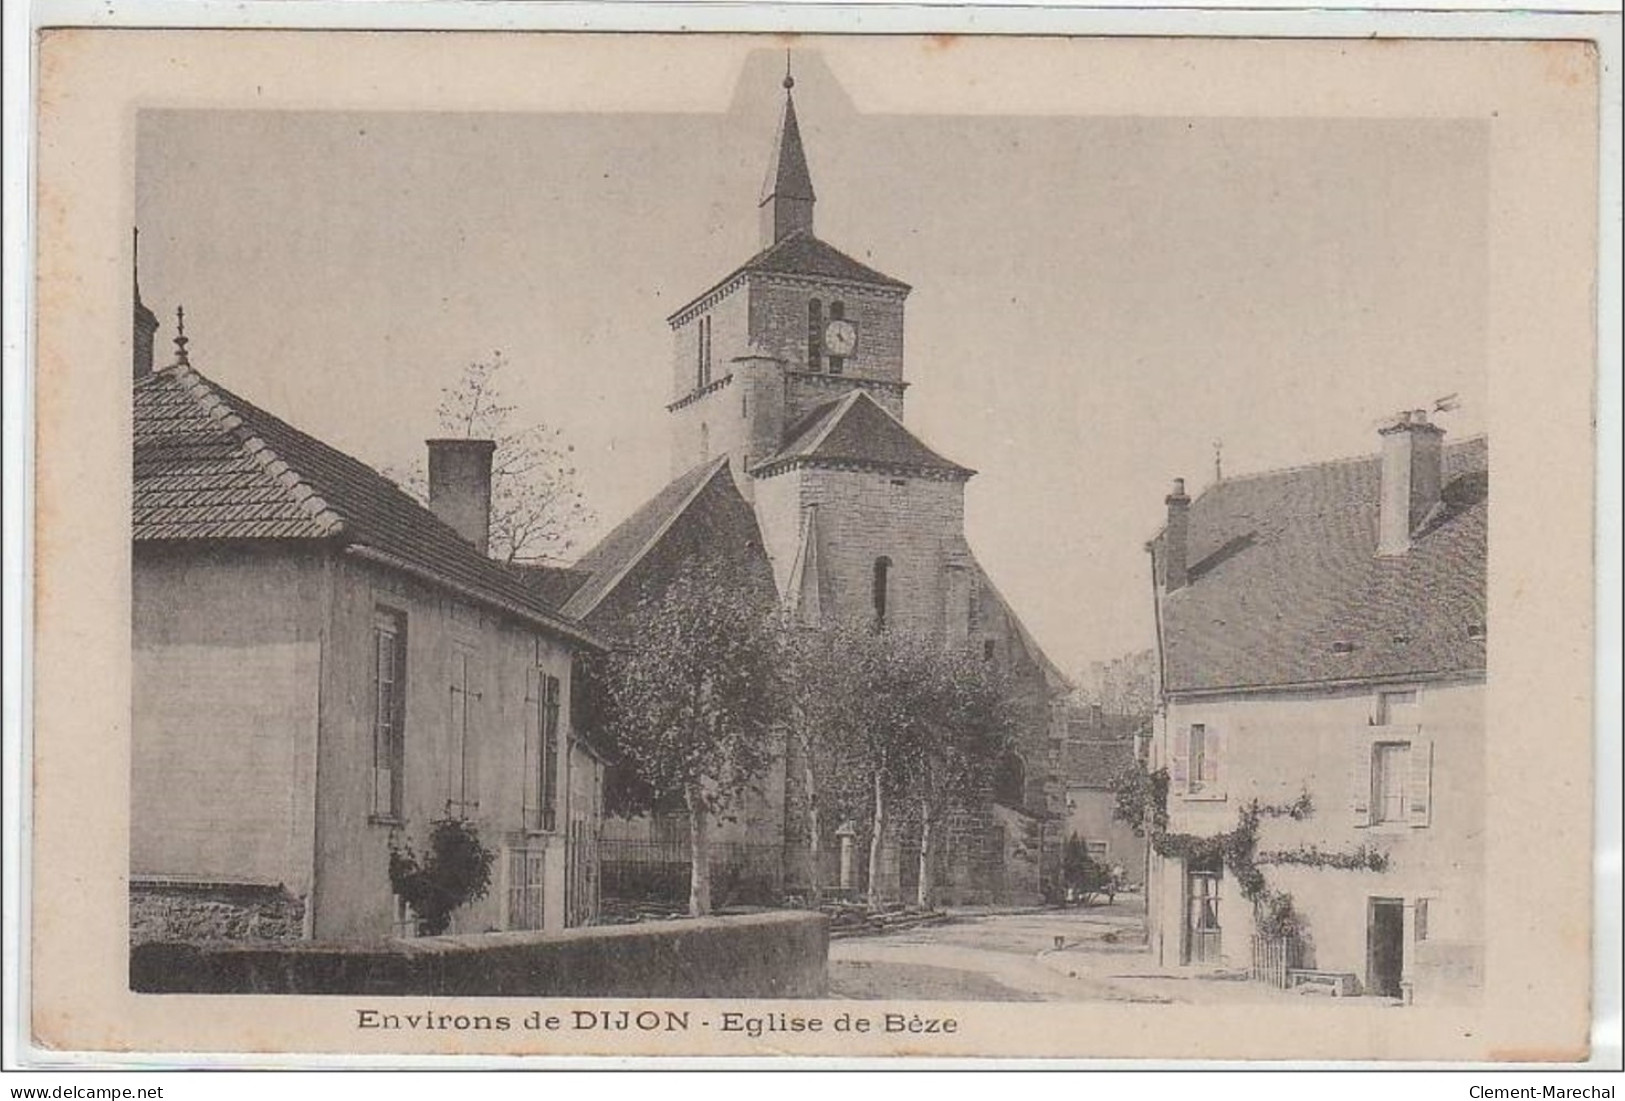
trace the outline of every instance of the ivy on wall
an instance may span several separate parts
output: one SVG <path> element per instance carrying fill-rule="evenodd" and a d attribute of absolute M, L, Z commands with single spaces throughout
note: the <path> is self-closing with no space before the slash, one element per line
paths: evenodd
<path fill-rule="evenodd" d="M 1134 762 L 1112 782 L 1116 798 L 1114 817 L 1129 824 L 1138 836 L 1148 837 L 1154 851 L 1165 857 L 1182 859 L 1188 864 L 1221 865 L 1232 874 L 1243 897 L 1252 903 L 1257 933 L 1270 937 L 1301 937 L 1307 931 L 1289 893 L 1270 887 L 1262 869 L 1267 866 L 1289 865 L 1347 870 L 1386 871 L 1389 861 L 1386 852 L 1365 843 L 1351 850 L 1324 850 L 1312 844 L 1285 850 L 1258 851 L 1258 830 L 1265 818 L 1287 818 L 1301 822 L 1314 814 L 1313 802 L 1307 791 L 1288 804 L 1265 804 L 1254 798 L 1240 807 L 1236 827 L 1223 833 L 1200 835 L 1170 831 L 1167 804 L 1169 784 L 1167 769 L 1148 770 L 1143 762 Z"/>

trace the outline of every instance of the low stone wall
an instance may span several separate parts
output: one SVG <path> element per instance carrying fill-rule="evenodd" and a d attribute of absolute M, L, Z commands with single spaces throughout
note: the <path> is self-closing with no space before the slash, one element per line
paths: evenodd
<path fill-rule="evenodd" d="M 131 884 L 129 895 L 130 940 L 134 944 L 157 941 L 297 941 L 303 934 L 304 901 L 277 887 L 139 882 Z"/>
<path fill-rule="evenodd" d="M 248 993 L 491 996 L 818 998 L 827 988 L 828 923 L 824 915 L 801 912 L 773 913 L 574 929 L 558 933 L 516 932 L 422 938 L 369 945 L 313 944 L 149 943 L 131 947 L 130 989 L 146 993 Z"/>

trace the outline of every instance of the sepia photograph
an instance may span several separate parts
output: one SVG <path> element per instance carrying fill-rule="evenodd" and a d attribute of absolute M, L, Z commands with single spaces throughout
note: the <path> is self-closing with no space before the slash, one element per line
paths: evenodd
<path fill-rule="evenodd" d="M 98 308 L 95 416 L 71 412 L 50 338 L 72 321 L 45 291 L 84 255 L 42 261 L 41 446 L 91 432 L 102 449 L 95 530 L 41 531 L 41 572 L 69 540 L 120 566 L 54 576 L 107 594 L 92 646 L 124 657 L 105 760 L 39 739 L 36 814 L 56 815 L 75 769 L 93 769 L 116 827 L 100 834 L 95 961 L 76 959 L 130 1016 L 117 1044 L 229 1051 L 234 1007 L 279 1022 L 253 1050 L 333 1050 L 496 1050 L 558 1032 L 579 1052 L 795 1051 L 833 1053 L 842 1021 L 866 1054 L 1214 1055 L 1299 1057 L 1584 1058 L 1589 974 L 1591 714 L 1585 693 L 1552 691 L 1538 740 L 1519 711 L 1544 663 L 1591 650 L 1588 576 L 1527 566 L 1590 563 L 1596 63 L 1584 44 L 506 35 L 434 49 L 414 36 L 65 31 L 42 46 L 65 115 L 43 117 L 42 249 L 50 250 L 61 135 L 96 57 L 181 73 L 113 111 L 120 193 L 95 217 Z M 1506 278 L 1509 236 L 1562 257 L 1535 300 Z M 1545 1027 L 1487 1039 L 1512 990 L 1554 1007 Z M 1541 914 L 1507 909 L 1540 862 L 1559 887 Z M 1508 203 L 1531 182 L 1572 203 L 1565 220 Z M 1065 1037 L 1065 1020 L 1113 1022 L 1134 1039 Z M 1571 858 L 1551 861 L 1537 826 L 1574 840 Z M 1517 949 L 1531 925 L 1547 930 L 1541 961 Z M 329 73 L 328 93 L 296 91 L 299 71 Z M 1522 391 L 1502 380 L 1545 346 Z M 1452 90 L 1426 80 L 1439 65 L 1461 67 Z"/>

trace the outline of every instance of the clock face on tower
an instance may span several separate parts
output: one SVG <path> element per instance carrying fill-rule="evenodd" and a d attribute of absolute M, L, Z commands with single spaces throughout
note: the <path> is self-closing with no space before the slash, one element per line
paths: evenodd
<path fill-rule="evenodd" d="M 824 338 L 825 347 L 828 353 L 835 356 L 849 356 L 855 349 L 858 335 L 855 323 L 849 320 L 839 319 L 830 321 L 825 331 Z"/>

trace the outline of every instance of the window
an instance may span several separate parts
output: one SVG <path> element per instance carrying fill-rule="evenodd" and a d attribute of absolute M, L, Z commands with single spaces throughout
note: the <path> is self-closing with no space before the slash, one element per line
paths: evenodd
<path fill-rule="evenodd" d="M 1021 756 L 1014 752 L 1009 752 L 1000 758 L 995 769 L 993 789 L 995 801 L 1010 806 L 1022 806 L 1025 802 L 1025 764 Z"/>
<path fill-rule="evenodd" d="M 821 300 L 815 298 L 810 300 L 808 308 L 808 338 L 807 369 L 814 372 L 823 370 L 823 313 Z"/>
<path fill-rule="evenodd" d="M 696 388 L 702 388 L 710 384 L 712 367 L 711 318 L 707 314 L 698 320 L 697 333 L 697 361 Z"/>
<path fill-rule="evenodd" d="M 1407 787 L 1410 773 L 1411 744 L 1407 742 L 1379 743 L 1373 747 L 1372 772 L 1372 822 L 1379 823 L 1408 822 L 1409 815 Z"/>
<path fill-rule="evenodd" d="M 992 661 L 996 658 L 997 652 L 997 641 L 992 639 L 988 639 L 983 641 L 983 659 L 986 661 Z"/>
<path fill-rule="evenodd" d="M 1085 840 L 1085 847 L 1088 855 L 1095 863 L 1105 865 L 1110 855 L 1110 841 Z"/>
<path fill-rule="evenodd" d="M 525 712 L 525 759 L 524 822 L 526 830 L 551 831 L 556 828 L 559 769 L 558 765 L 561 683 L 558 677 L 546 674 L 544 670 L 534 667 L 527 671 L 527 686 Z"/>
<path fill-rule="evenodd" d="M 828 360 L 828 372 L 833 375 L 839 375 L 843 373 L 845 359 L 845 355 L 829 355 Z M 829 316 L 832 321 L 844 320 L 844 303 L 840 301 L 830 303 Z"/>
<path fill-rule="evenodd" d="M 1418 942 L 1427 941 L 1429 934 L 1428 928 L 1429 914 L 1429 900 L 1425 898 L 1417 898 L 1414 905 L 1414 940 Z"/>
<path fill-rule="evenodd" d="M 453 652 L 449 697 L 450 713 L 446 797 L 447 813 L 464 817 L 478 810 L 478 770 L 475 755 L 477 747 L 474 729 L 475 707 L 480 696 L 472 687 L 473 658 L 471 651 L 459 646 Z"/>
<path fill-rule="evenodd" d="M 875 560 L 873 567 L 873 590 L 872 595 L 875 626 L 880 629 L 886 625 L 890 561 L 889 557 L 881 556 Z"/>
<path fill-rule="evenodd" d="M 406 623 L 405 614 L 379 608 L 375 613 L 373 632 L 373 792 L 372 813 L 375 818 L 397 821 L 404 817 L 404 750 Z"/>
<path fill-rule="evenodd" d="M 1417 692 L 1414 690 L 1380 691 L 1377 696 L 1375 725 L 1386 726 L 1404 721 L 1409 717 L 1408 713 L 1417 705 Z"/>
<path fill-rule="evenodd" d="M 1208 730 L 1204 724 L 1192 724 L 1189 734 L 1188 779 L 1187 792 L 1200 793 L 1215 783 L 1218 778 L 1218 750 L 1216 734 Z"/>

